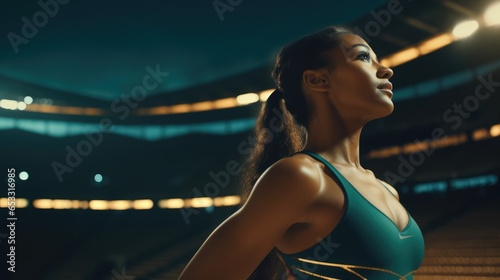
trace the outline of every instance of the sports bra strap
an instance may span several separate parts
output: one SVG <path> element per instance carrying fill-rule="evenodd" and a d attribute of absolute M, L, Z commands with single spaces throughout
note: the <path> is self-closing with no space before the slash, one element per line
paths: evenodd
<path fill-rule="evenodd" d="M 309 151 L 303 150 L 305 151 L 300 151 L 293 154 L 302 153 L 306 154 L 321 162 L 327 166 L 334 174 L 337 180 L 338 179 L 342 185 L 344 185 L 348 182 L 346 178 L 329 162 L 324 158 L 316 153 Z"/>
<path fill-rule="evenodd" d="M 392 193 L 390 194 L 397 198 L 396 195 L 394 195 L 392 191 L 387 188 L 387 187 L 384 182 L 383 182 L 377 178 L 377 181 L 389 191 L 389 193 Z"/>

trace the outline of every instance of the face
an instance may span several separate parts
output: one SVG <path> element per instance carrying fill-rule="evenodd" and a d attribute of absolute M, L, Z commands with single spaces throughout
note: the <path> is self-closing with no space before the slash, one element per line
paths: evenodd
<path fill-rule="evenodd" d="M 368 44 L 361 37 L 350 34 L 341 35 L 342 42 L 340 46 L 328 53 L 332 59 L 332 67 L 327 71 L 326 78 L 328 82 L 329 99 L 338 111 L 346 117 L 356 118 L 360 118 L 366 121 L 377 118 L 383 117 L 391 113 L 394 108 L 392 101 L 392 85 L 389 81 L 393 74 L 392 70 L 380 64 L 375 54 Z"/>

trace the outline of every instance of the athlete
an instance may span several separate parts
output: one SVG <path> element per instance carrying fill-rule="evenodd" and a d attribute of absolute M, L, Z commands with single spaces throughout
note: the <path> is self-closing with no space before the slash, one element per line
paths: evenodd
<path fill-rule="evenodd" d="M 359 157 L 359 141 L 363 126 L 369 121 L 389 115 L 393 110 L 391 77 L 394 71 L 380 64 L 372 49 L 363 39 L 347 29 L 339 27 L 329 27 L 303 38 L 283 48 L 278 55 L 273 75 L 277 88 L 264 104 L 256 124 L 257 141 L 245 171 L 243 203 L 239 210 L 217 227 L 200 248 L 181 274 L 180 279 L 382 279 L 413 279 L 413 272 L 418 269 L 423 260 L 424 244 L 421 231 L 411 216 L 400 203 L 397 191 L 390 185 L 380 180 L 369 170 L 362 167 Z"/>

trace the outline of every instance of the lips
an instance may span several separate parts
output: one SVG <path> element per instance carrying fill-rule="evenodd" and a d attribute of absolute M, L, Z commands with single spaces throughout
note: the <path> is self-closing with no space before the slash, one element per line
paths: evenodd
<path fill-rule="evenodd" d="M 388 82 L 386 82 L 378 85 L 377 88 L 385 93 L 392 99 L 393 94 L 392 89 L 393 88 L 392 83 Z"/>
<path fill-rule="evenodd" d="M 388 82 L 384 82 L 386 83 L 382 83 L 377 86 L 378 89 L 383 89 L 387 90 L 392 91 L 393 88 L 392 83 Z"/>

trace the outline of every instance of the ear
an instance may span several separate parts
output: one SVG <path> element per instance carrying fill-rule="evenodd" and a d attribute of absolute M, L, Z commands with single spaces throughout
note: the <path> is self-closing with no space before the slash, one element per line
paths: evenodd
<path fill-rule="evenodd" d="M 304 71 L 303 76 L 303 86 L 311 90 L 320 92 L 324 92 L 328 91 L 328 78 L 326 70 L 322 69 L 317 69 L 319 70 L 308 70 Z"/>

